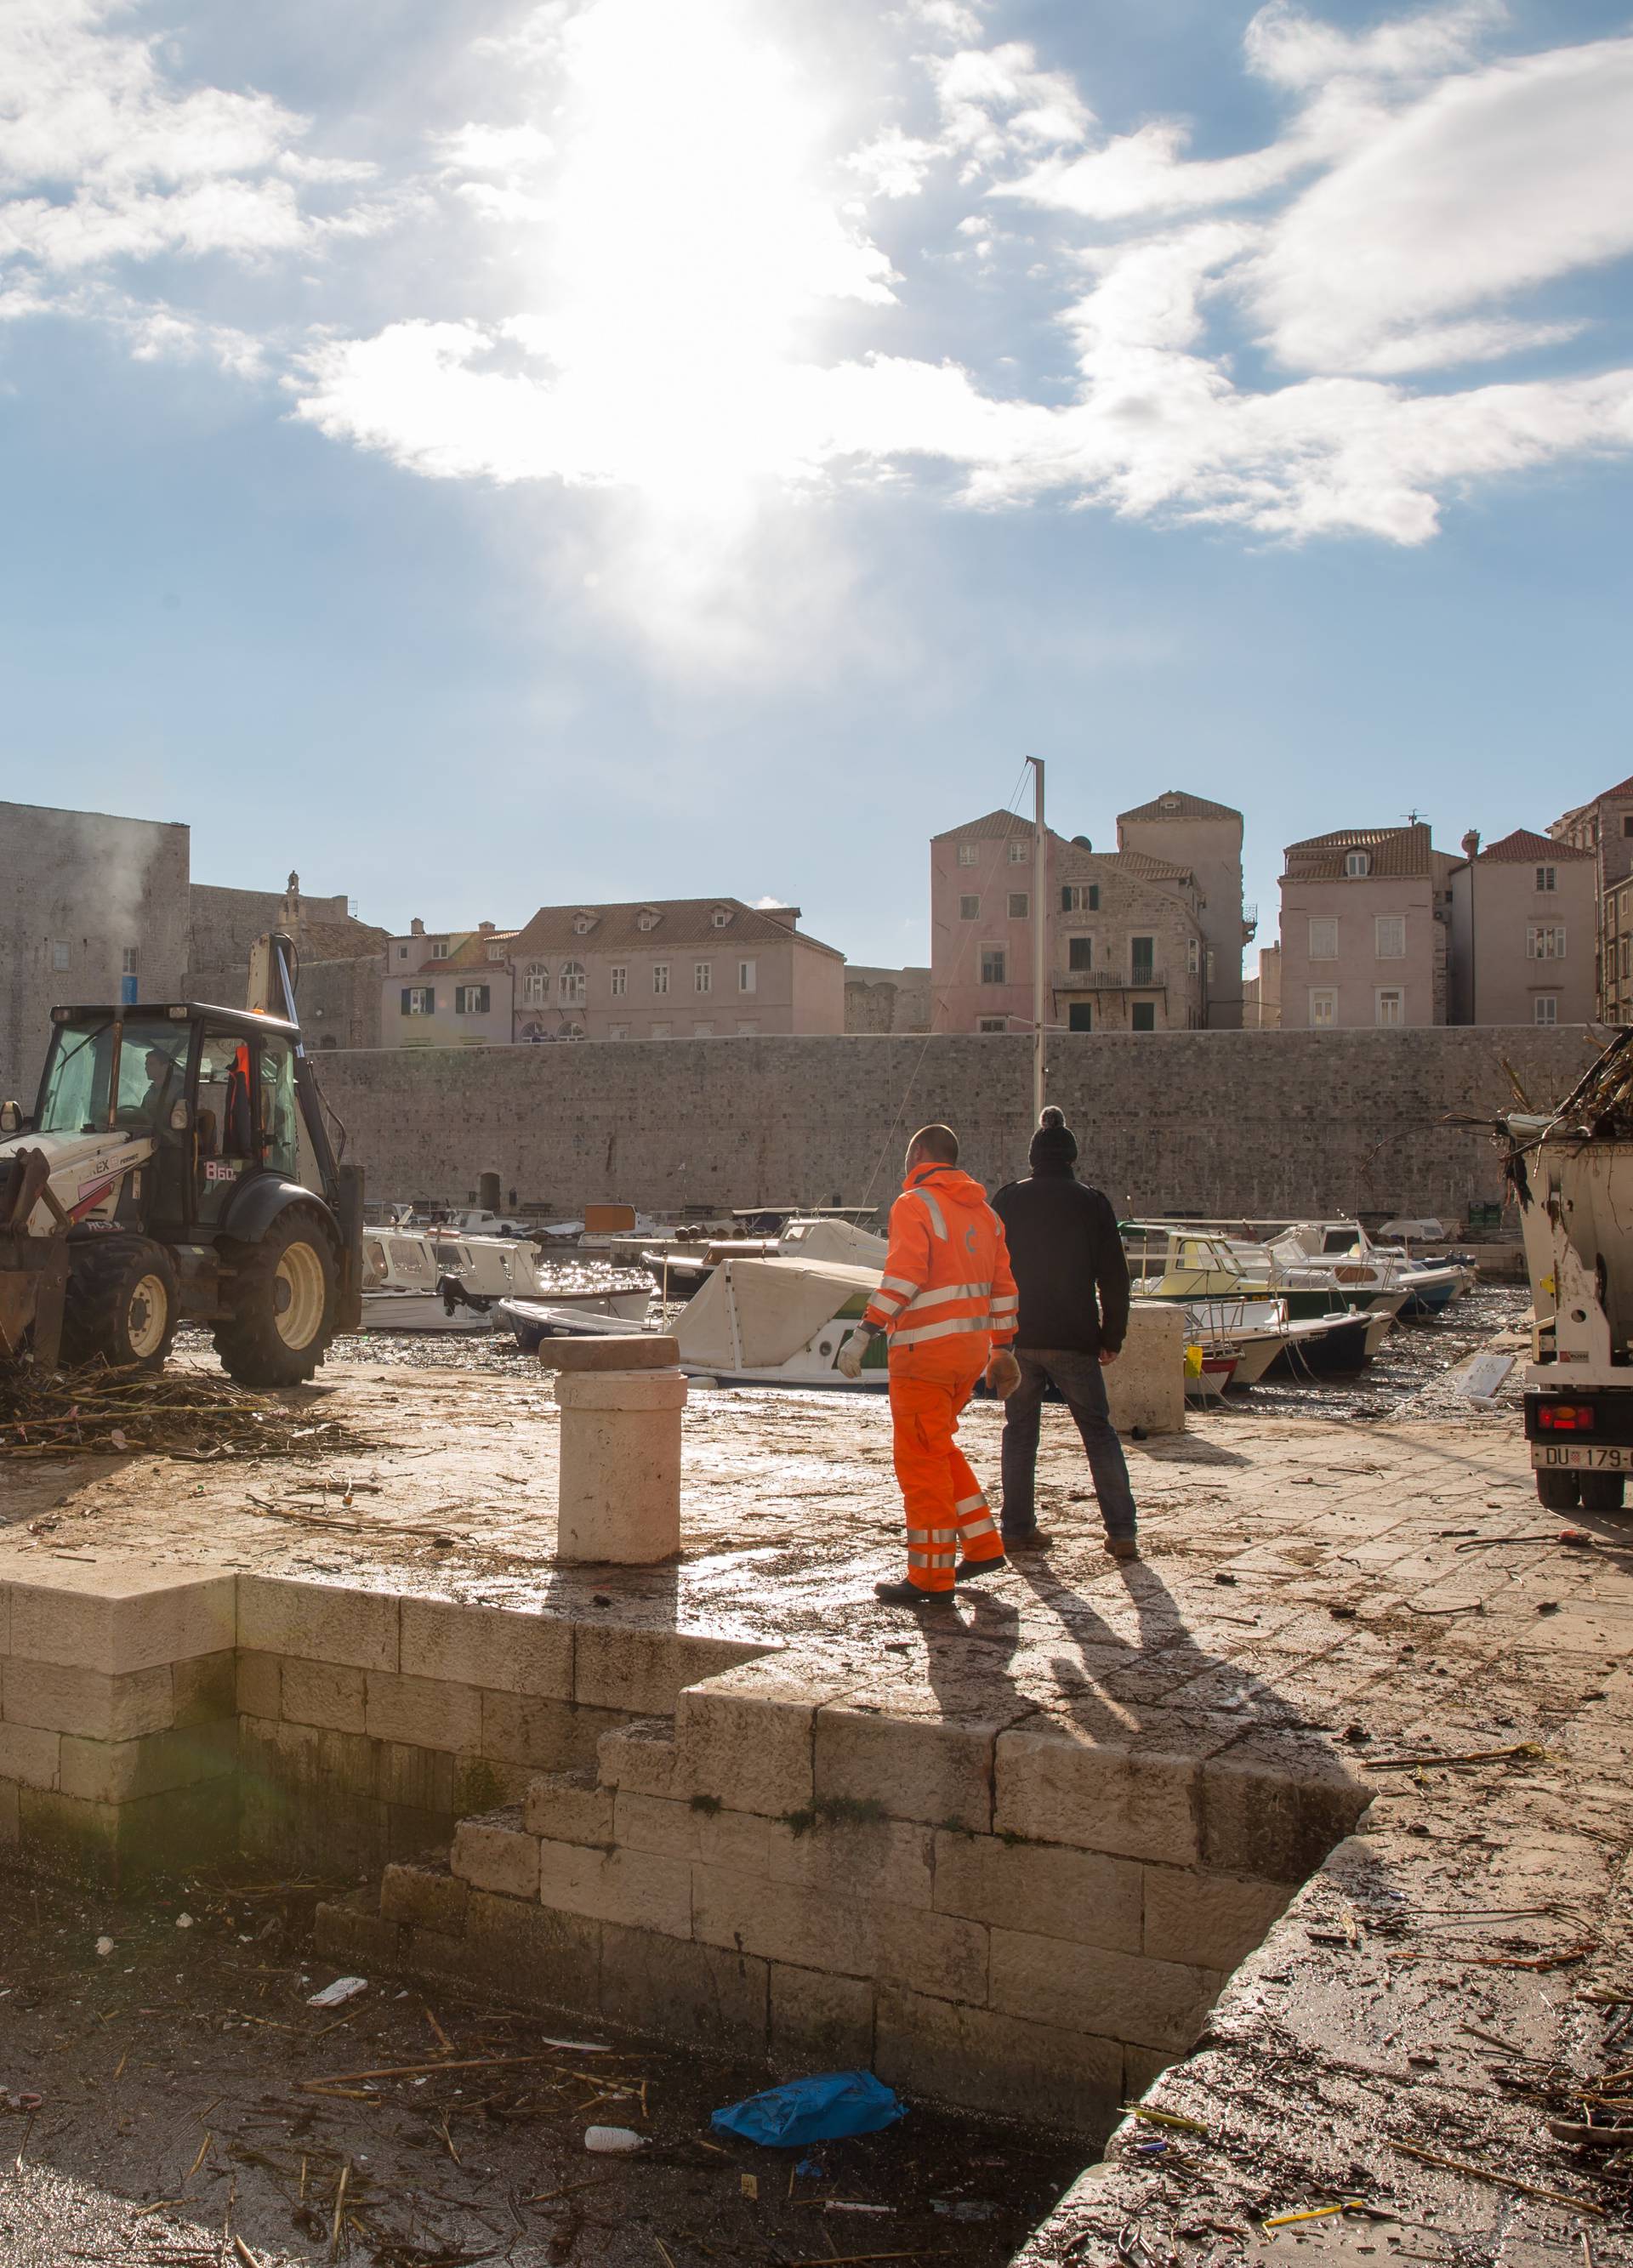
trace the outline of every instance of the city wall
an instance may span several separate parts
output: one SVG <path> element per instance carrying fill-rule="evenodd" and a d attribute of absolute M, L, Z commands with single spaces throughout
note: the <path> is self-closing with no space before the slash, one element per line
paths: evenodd
<path fill-rule="evenodd" d="M 498 1172 L 506 1204 L 543 1203 L 569 1216 L 588 1203 L 621 1200 L 644 1207 L 878 1204 L 895 1189 L 905 1138 L 916 1124 L 942 1118 L 958 1128 L 968 1168 L 992 1187 L 1023 1170 L 1031 1118 L 1030 1042 L 1023 1036 L 717 1039 L 482 1049 L 324 1052 L 321 1079 L 377 1198 L 473 1199 L 482 1171 Z M 1083 1175 L 1104 1187 L 1121 1212 L 1293 1216 L 1332 1211 L 1465 1217 L 1469 1204 L 1501 1198 L 1500 1160 L 1483 1127 L 1449 1121 L 1489 1120 L 1516 1100 L 1509 1071 L 1537 1108 L 1552 1103 L 1575 1082 L 1597 1044 L 1584 1027 L 1310 1033 L 1275 1031 L 1062 1035 L 1051 1044 L 1048 1091 L 1078 1133 Z"/>

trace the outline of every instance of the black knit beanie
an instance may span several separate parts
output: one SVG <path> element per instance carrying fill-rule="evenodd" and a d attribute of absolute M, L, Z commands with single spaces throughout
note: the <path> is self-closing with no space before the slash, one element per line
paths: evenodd
<path fill-rule="evenodd" d="M 1068 1172 L 1078 1157 L 1078 1147 L 1072 1131 L 1066 1126 L 1062 1110 L 1051 1105 L 1042 1111 L 1038 1130 L 1030 1145 L 1029 1160 L 1033 1171 Z"/>

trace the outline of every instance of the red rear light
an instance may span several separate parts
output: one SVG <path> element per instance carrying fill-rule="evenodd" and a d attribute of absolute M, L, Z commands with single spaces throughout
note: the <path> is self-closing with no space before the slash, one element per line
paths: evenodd
<path fill-rule="evenodd" d="M 1577 1405 L 1569 1403 L 1544 1402 L 1538 1406 L 1538 1430 L 1583 1432 L 1593 1430 L 1595 1414 L 1592 1405 Z"/>

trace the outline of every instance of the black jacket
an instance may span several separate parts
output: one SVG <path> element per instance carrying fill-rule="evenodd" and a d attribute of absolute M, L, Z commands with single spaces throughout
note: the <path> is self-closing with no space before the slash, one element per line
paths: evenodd
<path fill-rule="evenodd" d="M 1130 1294 L 1128 1270 L 1113 1209 L 1103 1193 L 1079 1182 L 1069 1168 L 1038 1171 L 1000 1189 L 991 1202 L 1003 1225 L 1019 1296 L 1017 1347 L 1094 1352 L 1120 1351 L 1127 1331 Z"/>

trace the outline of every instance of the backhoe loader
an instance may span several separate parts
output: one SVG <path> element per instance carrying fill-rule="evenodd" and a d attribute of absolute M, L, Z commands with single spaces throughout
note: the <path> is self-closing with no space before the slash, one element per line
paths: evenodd
<path fill-rule="evenodd" d="M 225 1369 L 245 1385 L 283 1388 L 311 1379 L 337 1333 L 360 1322 L 362 1186 L 360 1168 L 337 1162 L 295 1012 L 298 961 L 292 941 L 280 932 L 260 938 L 252 949 L 248 1005 L 241 1011 L 195 1003 L 54 1008 L 49 1049 L 32 1116 L 13 1101 L 0 1105 L 0 1361 L 28 1359 L 43 1369 L 102 1359 L 117 1369 L 161 1370 L 180 1321 L 208 1322 Z"/>

